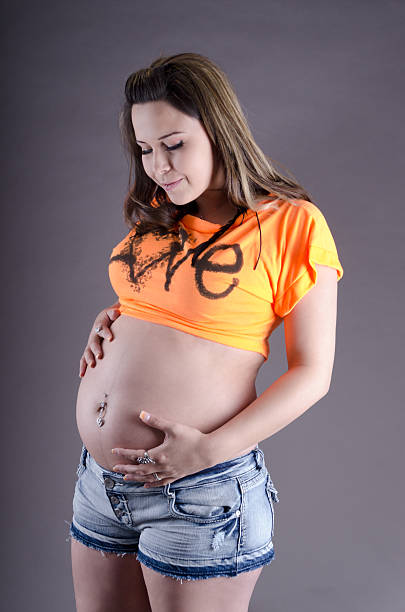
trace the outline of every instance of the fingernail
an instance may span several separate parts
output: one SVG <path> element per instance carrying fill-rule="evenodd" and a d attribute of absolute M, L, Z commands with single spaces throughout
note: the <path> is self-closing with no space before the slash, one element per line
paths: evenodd
<path fill-rule="evenodd" d="M 142 410 L 140 414 L 140 418 L 144 420 L 149 420 L 150 416 L 146 411 Z"/>

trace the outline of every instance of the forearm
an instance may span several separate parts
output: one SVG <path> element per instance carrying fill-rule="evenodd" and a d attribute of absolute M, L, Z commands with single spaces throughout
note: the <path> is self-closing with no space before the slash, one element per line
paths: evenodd
<path fill-rule="evenodd" d="M 281 376 L 255 400 L 234 417 L 217 429 L 206 435 L 206 446 L 207 460 L 213 465 L 233 457 L 238 451 L 270 437 L 300 416 L 324 396 L 328 391 L 321 376 L 312 368 L 305 366 L 296 366 L 291 368 Z"/>

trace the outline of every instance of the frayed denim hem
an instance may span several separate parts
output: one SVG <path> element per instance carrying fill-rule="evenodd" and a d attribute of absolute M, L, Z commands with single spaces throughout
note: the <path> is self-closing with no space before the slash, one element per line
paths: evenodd
<path fill-rule="evenodd" d="M 146 555 L 140 550 L 139 551 L 136 559 L 146 566 L 162 574 L 180 581 L 185 580 L 189 581 L 205 579 L 217 577 L 226 577 L 231 578 L 248 571 L 251 571 L 265 565 L 269 565 L 275 557 L 274 548 L 260 558 L 235 569 L 223 566 L 213 566 L 201 568 L 195 567 L 189 567 L 172 564 L 167 564 L 156 560 Z"/>
<path fill-rule="evenodd" d="M 107 553 L 117 555 L 115 556 L 123 557 L 128 554 L 132 554 L 136 555 L 138 551 L 138 546 L 125 552 L 115 550 L 113 546 L 106 543 L 102 545 L 97 545 L 94 541 L 77 531 L 73 524 L 69 523 L 70 528 L 68 537 L 65 542 L 69 542 L 71 538 L 90 548 L 97 550 L 105 557 Z"/>
<path fill-rule="evenodd" d="M 196 567 L 188 567 L 183 565 L 169 564 L 156 560 L 139 550 L 137 545 L 125 552 L 115 550 L 113 546 L 105 543 L 99 545 L 85 535 L 78 531 L 72 523 L 65 521 L 69 526 L 69 534 L 66 543 L 73 539 L 86 546 L 95 550 L 99 551 L 102 556 L 106 557 L 107 554 L 112 554 L 119 557 L 123 557 L 128 554 L 136 555 L 137 560 L 147 567 L 161 574 L 175 579 L 181 582 L 185 580 L 189 581 L 206 579 L 218 577 L 224 577 L 231 578 L 245 572 L 251 571 L 260 567 L 271 564 L 275 556 L 274 547 L 258 559 L 253 559 L 243 565 L 239 564 L 237 568 L 226 566 L 210 566 L 202 568 Z"/>

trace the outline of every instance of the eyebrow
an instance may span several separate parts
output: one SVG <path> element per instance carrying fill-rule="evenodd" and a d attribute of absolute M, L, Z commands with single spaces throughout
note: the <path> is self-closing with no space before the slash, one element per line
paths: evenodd
<path fill-rule="evenodd" d="M 162 136 L 157 139 L 160 140 L 161 140 L 170 136 L 174 134 L 181 134 L 186 132 L 184 132 L 175 131 L 168 134 Z M 136 139 L 136 143 L 137 142 L 144 144 L 148 144 L 143 141 Z"/>

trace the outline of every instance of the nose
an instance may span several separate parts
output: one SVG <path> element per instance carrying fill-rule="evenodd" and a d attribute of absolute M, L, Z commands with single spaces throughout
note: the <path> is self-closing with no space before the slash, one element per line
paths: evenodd
<path fill-rule="evenodd" d="M 159 180 L 160 183 L 164 182 L 164 175 L 170 171 L 170 164 L 168 155 L 163 151 L 159 151 L 154 154 L 153 163 L 153 171 L 155 175 Z"/>

